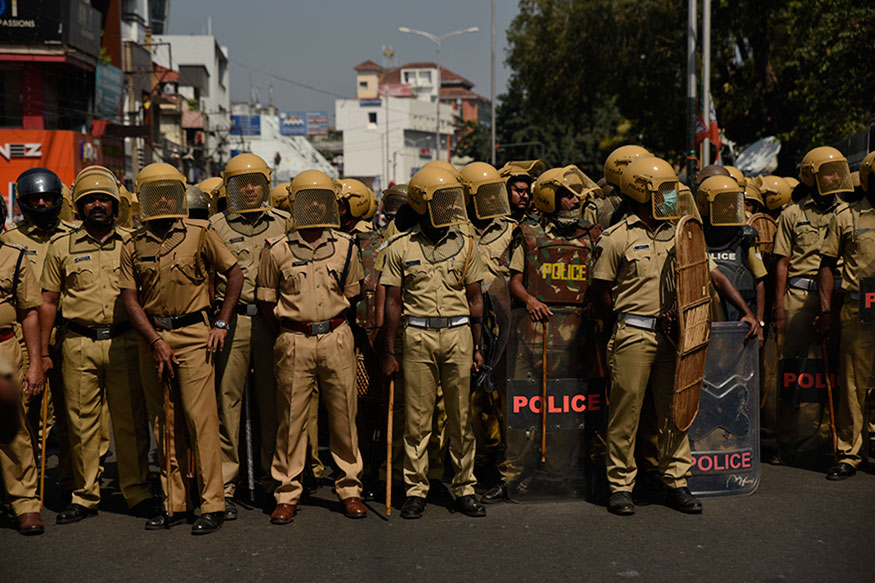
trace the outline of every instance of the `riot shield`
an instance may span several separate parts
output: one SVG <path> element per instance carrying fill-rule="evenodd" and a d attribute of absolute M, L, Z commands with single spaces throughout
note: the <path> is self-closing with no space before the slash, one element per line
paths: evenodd
<path fill-rule="evenodd" d="M 777 226 L 775 219 L 763 213 L 758 213 L 753 215 L 748 219 L 747 224 L 755 228 L 758 235 L 758 246 L 761 253 L 766 256 L 770 256 L 773 250 Z"/>
<path fill-rule="evenodd" d="M 498 277 L 485 285 L 483 290 L 484 300 L 484 319 L 482 331 L 484 343 L 487 347 L 484 355 L 485 367 L 475 377 L 474 383 L 476 388 L 488 392 L 496 391 L 498 379 L 506 378 L 503 371 L 499 371 L 499 362 L 503 362 L 511 327 L 511 301 L 507 281 L 502 277 Z"/>
<path fill-rule="evenodd" d="M 506 415 L 507 439 L 505 479 L 509 482 L 511 498 L 522 501 L 564 497 L 597 497 L 599 486 L 604 480 L 604 434 L 606 409 L 603 378 L 599 378 L 593 322 L 584 319 L 581 307 L 552 305 L 553 316 L 547 325 L 532 321 L 524 307 L 512 310 L 510 338 L 507 351 L 508 373 Z"/>
<path fill-rule="evenodd" d="M 692 457 L 690 488 L 696 495 L 713 496 L 725 496 L 749 494 L 757 489 L 760 477 L 759 420 L 759 351 L 756 341 L 745 342 L 746 325 L 735 322 L 720 322 L 712 325 L 698 414 L 688 431 Z"/>

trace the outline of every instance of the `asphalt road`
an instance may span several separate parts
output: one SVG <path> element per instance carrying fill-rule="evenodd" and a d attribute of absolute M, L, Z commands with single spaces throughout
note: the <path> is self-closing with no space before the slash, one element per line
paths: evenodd
<path fill-rule="evenodd" d="M 182 580 L 247 581 L 270 580 L 325 581 L 342 578 L 363 581 L 407 580 L 426 581 L 464 580 L 515 581 L 568 579 L 666 581 L 871 581 L 875 570 L 875 475 L 864 473 L 843 482 L 827 482 L 820 472 L 766 465 L 759 490 L 753 496 L 705 500 L 702 516 L 685 516 L 660 505 L 639 506 L 636 516 L 625 518 L 609 515 L 603 507 L 581 501 L 490 505 L 486 518 L 474 519 L 450 513 L 447 508 L 431 504 L 420 521 L 403 521 L 395 513 L 385 520 L 380 503 L 370 503 L 372 511 L 365 520 L 346 520 L 327 486 L 306 500 L 293 525 L 273 527 L 261 509 L 240 509 L 239 518 L 211 536 L 193 537 L 185 524 L 169 531 L 145 532 L 142 520 L 121 513 L 118 496 L 107 497 L 100 515 L 72 525 L 56 526 L 52 509 L 42 511 L 48 530 L 42 537 L 21 537 L 6 523 L 0 530 L 0 582 L 89 581 L 153 581 Z"/>

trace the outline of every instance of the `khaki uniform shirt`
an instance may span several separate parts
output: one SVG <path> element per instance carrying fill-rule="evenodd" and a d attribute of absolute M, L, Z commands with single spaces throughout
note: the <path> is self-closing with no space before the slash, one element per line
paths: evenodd
<path fill-rule="evenodd" d="M 139 302 L 147 314 L 154 316 L 179 316 L 205 309 L 209 306 L 207 271 L 211 266 L 220 272 L 225 272 L 236 264 L 235 258 L 223 245 L 214 231 L 205 220 L 179 219 L 174 222 L 163 240 L 146 226 L 137 229 L 125 243 L 122 250 L 119 285 L 120 289 L 134 289 L 138 291 Z"/>
<path fill-rule="evenodd" d="M 84 325 L 107 325 L 124 323 L 129 319 L 120 297 L 119 281 L 121 252 L 124 243 L 130 236 L 130 231 L 121 227 L 115 227 L 107 239 L 101 244 L 82 228 L 55 237 L 49 246 L 41 279 L 42 290 L 60 293 L 60 308 L 66 318 Z"/>
<path fill-rule="evenodd" d="M 274 314 L 276 318 L 304 322 L 319 322 L 329 320 L 338 316 L 350 307 L 349 299 L 360 295 L 363 269 L 354 238 L 350 235 L 334 229 L 324 229 L 321 238 L 311 246 L 300 235 L 298 231 L 268 240 L 262 252 L 258 271 L 256 296 L 259 301 L 275 303 Z M 349 257 L 345 282 L 342 274 Z"/>
<path fill-rule="evenodd" d="M 351 234 L 369 232 L 375 229 L 372 222 L 365 220 L 358 220 L 352 229 Z"/>
<path fill-rule="evenodd" d="M 822 250 L 823 255 L 843 260 L 841 269 L 842 277 L 842 288 L 848 291 L 859 292 L 860 279 L 875 276 L 875 211 L 867 197 L 844 207 L 832 216 Z"/>
<path fill-rule="evenodd" d="M 385 264 L 380 283 L 384 285 L 402 287 L 403 314 L 407 316 L 424 317 L 449 317 L 470 315 L 465 286 L 472 283 L 481 282 L 485 276 L 478 245 L 472 236 L 464 234 L 461 229 L 451 228 L 443 239 L 436 244 L 431 242 L 417 225 L 407 232 L 393 239 L 386 249 Z M 443 258 L 433 263 L 427 258 L 424 248 L 430 248 L 429 255 Z M 466 257 L 468 265 L 465 269 Z"/>
<path fill-rule="evenodd" d="M 510 249 L 513 238 L 514 231 L 518 223 L 509 217 L 498 217 L 489 222 L 483 232 L 477 234 L 480 253 L 481 263 L 485 269 L 483 284 L 487 285 L 499 277 L 510 278 Z"/>
<path fill-rule="evenodd" d="M 16 309 L 24 309 L 37 308 L 42 302 L 38 281 L 34 275 L 32 265 L 22 258 L 18 271 L 17 287 L 13 296 L 13 287 L 15 287 L 15 273 L 19 258 L 22 252 L 20 248 L 6 244 L 0 243 L 0 329 L 10 328 L 17 320 Z"/>
<path fill-rule="evenodd" d="M 609 227 L 611 217 L 621 201 L 620 197 L 615 195 L 610 195 L 609 197 L 594 199 L 586 202 L 582 208 L 582 218 L 586 221 L 592 224 L 597 224 L 601 226 L 603 230 Z"/>
<path fill-rule="evenodd" d="M 261 213 L 255 223 L 250 223 L 245 214 L 225 212 L 212 215 L 210 223 L 221 241 L 236 258 L 245 278 L 238 303 L 243 304 L 254 304 L 256 300 L 256 279 L 261 251 L 264 247 L 265 241 L 289 232 L 291 221 L 289 213 L 275 209 L 270 209 Z M 223 274 L 216 274 L 216 294 L 218 300 L 224 298 L 227 280 Z"/>
<path fill-rule="evenodd" d="M 597 243 L 595 264 L 592 278 L 615 283 L 612 291 L 614 311 L 650 317 L 659 317 L 663 308 L 673 302 L 674 297 L 668 297 L 663 285 L 663 273 L 668 257 L 674 253 L 676 223 L 672 221 L 659 221 L 655 232 L 650 230 L 635 214 L 628 214 L 624 220 L 605 231 Z M 709 272 L 718 267 L 708 256 Z"/>
<path fill-rule="evenodd" d="M 820 263 L 820 256 L 829 222 L 832 216 L 848 205 L 838 200 L 827 210 L 821 211 L 810 196 L 798 202 L 788 205 L 777 220 L 777 227 L 773 255 L 789 257 L 788 278 L 797 277 L 816 278 Z"/>
<path fill-rule="evenodd" d="M 47 231 L 39 228 L 27 220 L 22 220 L 9 227 L 7 231 L 0 236 L 0 241 L 24 249 L 31 266 L 34 275 L 38 282 L 41 276 L 50 241 L 57 235 L 73 231 L 77 227 L 69 222 L 62 220 L 52 229 Z"/>

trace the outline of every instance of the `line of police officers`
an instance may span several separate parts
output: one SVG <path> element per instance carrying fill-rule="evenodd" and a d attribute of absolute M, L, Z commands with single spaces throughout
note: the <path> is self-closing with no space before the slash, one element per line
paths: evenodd
<path fill-rule="evenodd" d="M 607 378 L 608 414 L 602 431 L 610 513 L 634 514 L 633 488 L 640 468 L 644 486 L 664 491 L 666 505 L 694 514 L 703 508 L 687 487 L 692 455 L 686 433 L 669 424 L 676 360 L 673 297 L 663 286 L 675 252 L 675 220 L 688 213 L 704 221 L 716 315 L 748 324 L 748 338 L 762 338 L 769 301 L 784 356 L 799 354 L 832 330 L 833 289 L 842 289 L 838 461 L 827 476 L 836 480 L 853 475 L 861 460 L 867 391 L 872 387 L 873 328 L 860 320 L 862 299 L 875 292 L 873 154 L 860 169 L 860 196 L 849 205 L 837 199 L 855 192 L 846 160 L 833 148 L 815 148 L 804 157 L 796 191 L 781 177 L 746 179 L 732 167 L 707 167 L 700 173 L 694 196 L 666 162 L 635 145 L 612 151 L 598 186 L 575 166 L 547 169 L 541 161 L 512 162 L 500 170 L 476 161 L 459 171 L 447 163 L 428 163 L 405 184 L 384 192 L 380 229 L 372 223 L 379 201 L 364 184 L 308 170 L 270 192 L 270 169 L 260 157 L 241 153 L 215 178 L 189 189 L 179 171 L 167 164 L 150 164 L 136 178 L 136 202 L 108 170 L 91 166 L 77 176 L 68 200 L 58 176 L 46 169 L 32 169 L 19 176 L 15 194 L 25 218 L 0 236 L 0 353 L 11 366 L 4 375 L 24 388 L 13 415 L 18 430 L 0 446 L 0 466 L 7 499 L 23 534 L 43 533 L 37 489 L 37 440 L 51 425 L 28 417 L 48 381 L 61 454 L 59 485 L 71 498 L 56 520 L 61 525 L 96 515 L 111 416 L 122 493 L 133 514 L 147 518 L 146 529 L 168 528 L 189 518 L 193 534 L 211 533 L 238 514 L 233 500 L 240 475 L 241 410 L 254 394 L 260 427 L 263 488 L 275 497 L 272 524 L 292 523 L 303 493 L 305 473 L 322 474 L 316 426 L 320 401 L 327 412 L 332 456 L 338 471 L 333 485 L 347 517 L 364 518 L 363 479 L 382 470 L 360 452 L 380 440 L 384 412 L 367 404 L 394 378 L 398 395 L 395 416 L 403 427 L 394 449 L 405 490 L 402 518 L 419 518 L 447 454 L 451 463 L 453 510 L 472 517 L 485 516 L 484 504 L 509 500 L 535 447 L 535 438 L 505 431 L 506 372 L 515 370 L 484 326 L 484 290 L 508 287 L 511 302 L 529 316 L 521 335 L 543 335 L 545 358 L 550 321 L 551 348 L 572 346 L 582 365 Z M 476 449 L 490 449 L 498 461 L 500 482 L 479 499 L 474 495 Z M 148 480 L 149 426 L 158 445 L 163 496 L 153 498 Z M 762 210 L 777 217 L 777 233 L 759 233 L 745 224 Z M 490 399 L 471 392 L 489 374 Z M 60 217 L 75 208 L 80 226 Z M 763 248 L 771 252 L 770 269 L 763 262 Z"/>

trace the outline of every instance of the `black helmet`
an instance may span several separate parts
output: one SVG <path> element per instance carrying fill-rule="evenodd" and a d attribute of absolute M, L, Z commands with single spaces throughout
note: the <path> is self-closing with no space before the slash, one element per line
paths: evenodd
<path fill-rule="evenodd" d="M 36 225 L 42 228 L 49 227 L 57 222 L 62 206 L 62 192 L 63 186 L 59 177 L 53 171 L 43 168 L 33 168 L 25 171 L 18 178 L 15 185 L 16 198 L 23 215 Z M 36 197 L 40 197 L 53 200 L 54 204 L 48 207 L 40 208 L 33 206 Z"/>

